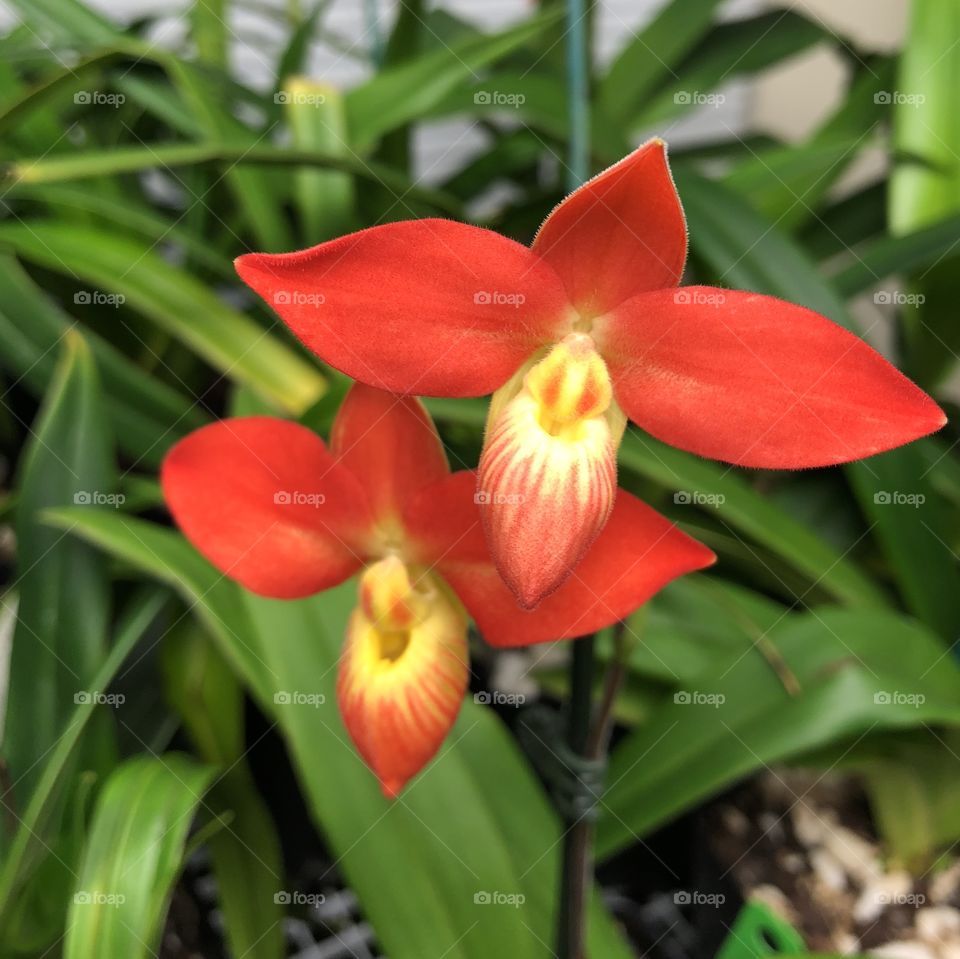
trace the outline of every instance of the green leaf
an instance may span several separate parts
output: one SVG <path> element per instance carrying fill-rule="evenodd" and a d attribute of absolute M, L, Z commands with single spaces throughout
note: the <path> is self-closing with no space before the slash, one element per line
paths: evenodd
<path fill-rule="evenodd" d="M 0 170 L 13 186 L 31 186 L 157 168 L 173 168 L 211 163 L 224 165 L 311 166 L 350 173 L 383 186 L 396 194 L 457 216 L 462 216 L 462 206 L 456 198 L 437 190 L 416 186 L 406 176 L 380 164 L 351 155 L 340 155 L 263 146 L 243 147 L 231 144 L 211 143 L 190 144 L 166 143 L 102 151 L 87 151 L 81 154 L 20 160 L 8 163 Z"/>
<path fill-rule="evenodd" d="M 258 959 L 280 959 L 284 954 L 282 912 L 276 895 L 284 889 L 280 845 L 269 810 L 257 791 L 245 759 L 243 712 L 243 694 L 235 676 L 213 644 L 192 620 L 165 637 L 162 652 L 162 664 L 167 696 L 182 719 L 202 760 L 226 770 L 210 789 L 205 805 L 227 823 L 208 840 L 226 934 L 232 955 Z"/>
<path fill-rule="evenodd" d="M 781 146 L 755 154 L 737 165 L 725 178 L 725 182 L 767 217 L 785 230 L 791 230 L 815 216 L 831 188 L 862 152 L 875 144 L 875 138 L 870 135 L 882 121 L 889 108 L 881 99 L 893 80 L 893 61 L 875 61 L 866 63 L 847 91 L 838 109 L 806 143 Z"/>
<path fill-rule="evenodd" d="M 106 230 L 46 221 L 0 224 L 0 242 L 12 246 L 18 254 L 43 266 L 125 298 L 127 304 L 185 343 L 215 368 L 238 382 L 247 383 L 266 399 L 294 412 L 305 409 L 321 395 L 325 382 L 316 368 L 271 334 L 231 308 L 196 279 L 166 262 L 147 244 Z"/>
<path fill-rule="evenodd" d="M 491 712 L 467 701 L 442 753 L 394 804 L 387 801 L 348 740 L 335 706 L 335 670 L 347 617 L 356 601 L 355 583 L 348 583 L 315 599 L 293 602 L 265 600 L 242 592 L 199 558 L 176 534 L 135 519 L 75 510 L 56 514 L 54 519 L 181 590 L 265 709 L 281 725 L 318 827 L 325 833 L 385 952 L 397 959 L 416 959 L 445 952 L 450 959 L 487 959 L 494 949 L 513 956 L 546 959 L 550 953 L 560 825 L 506 730 Z M 595 955 L 626 957 L 629 953 L 597 900 L 593 902 L 589 947 Z M 484 892 L 526 897 L 520 908 L 486 906 L 473 898 Z"/>
<path fill-rule="evenodd" d="M 223 69 L 228 67 L 229 32 L 228 19 L 230 15 L 228 0 L 194 0 L 189 12 L 192 36 L 200 59 Z"/>
<path fill-rule="evenodd" d="M 266 252 L 288 252 L 294 245 L 287 221 L 283 214 L 283 194 L 275 180 L 264 170 L 246 165 L 232 164 L 226 167 L 223 176 L 232 193 L 237 209 L 241 210 L 260 247 Z M 210 78 L 206 72 L 180 59 L 168 59 L 167 69 L 171 79 L 205 131 L 207 139 L 246 149 L 254 147 L 263 139 L 263 135 L 241 123 L 224 103 L 223 93 L 215 88 L 211 89 Z"/>
<path fill-rule="evenodd" d="M 865 749 L 862 745 L 843 766 L 860 771 L 864 777 L 868 798 L 887 852 L 896 864 L 920 872 L 930 869 L 937 852 L 954 843 L 960 832 L 960 773 L 957 762 L 960 734 L 955 728 L 940 733 L 933 729 L 926 729 L 915 733 L 877 737 Z"/>
<path fill-rule="evenodd" d="M 917 0 L 912 4 L 909 36 L 900 59 L 900 71 L 895 94 L 893 144 L 900 158 L 895 164 L 890 181 L 889 212 L 891 232 L 899 235 L 912 233 L 960 212 L 960 121 L 956 107 L 956 92 L 960 83 L 960 53 L 953 42 L 960 27 L 960 8 L 948 0 Z M 960 257 L 955 255 L 919 278 L 914 291 L 925 294 L 927 301 L 921 309 L 903 311 L 900 318 L 908 370 L 924 385 L 939 382 L 954 368 L 959 345 L 954 307 L 960 294 L 957 265 Z"/>
<path fill-rule="evenodd" d="M 182 867 L 186 837 L 194 813 L 213 776 L 213 770 L 175 753 L 161 757 L 139 756 L 127 761 L 111 775 L 97 802 L 68 918 L 64 952 L 65 959 L 87 959 L 94 955 L 106 959 L 146 959 L 156 948 L 173 884 Z"/>
<path fill-rule="evenodd" d="M 769 659 L 756 652 L 736 656 L 719 672 L 714 665 L 676 694 L 675 700 L 659 710 L 652 721 L 626 738 L 613 754 L 604 806 L 606 811 L 598 827 L 599 854 L 608 856 L 758 768 L 778 762 L 799 760 L 808 752 L 856 738 L 872 730 L 912 729 L 928 724 L 960 723 L 960 673 L 936 637 L 916 624 L 885 612 L 824 609 L 786 619 L 766 631 L 765 638 L 799 684 L 799 692 L 791 696 Z"/>
<path fill-rule="evenodd" d="M 956 214 L 930 226 L 902 236 L 882 236 L 858 250 L 854 262 L 832 278 L 832 283 L 844 297 L 853 297 L 894 274 L 901 274 L 935 266 L 951 253 L 956 253 L 960 244 L 960 214 Z M 887 302 L 893 302 L 891 291 L 884 291 Z"/>
<path fill-rule="evenodd" d="M 28 89 L 24 91 L 11 100 L 5 101 L 0 109 L 0 134 L 7 135 L 25 122 L 34 111 L 40 110 L 55 100 L 61 94 L 76 90 L 78 83 L 91 73 L 95 74 L 111 64 L 127 55 L 126 51 L 113 49 L 100 52 L 77 63 L 57 69 Z"/>
<path fill-rule="evenodd" d="M 707 33 L 714 19 L 719 0 L 688 0 L 684 3 L 673 2 L 665 4 L 651 21 L 627 43 L 612 62 L 606 74 L 598 83 L 597 96 L 598 102 L 609 116 L 621 123 L 627 121 L 638 108 L 669 75 L 673 75 L 673 69 Z"/>
<path fill-rule="evenodd" d="M 44 37 L 56 37 L 62 46 L 76 46 L 78 42 L 100 46 L 107 45 L 118 37 L 119 31 L 105 18 L 78 0 L 11 0 L 11 6 L 17 10 L 23 21 Z"/>
<path fill-rule="evenodd" d="M 894 105 L 894 147 L 902 156 L 921 159 L 897 163 L 892 174 L 890 194 L 890 218 L 892 230 L 898 234 L 915 231 L 960 210 L 960 117 L 956 108 L 956 92 L 960 83 L 960 52 L 954 42 L 960 31 L 960 6 L 948 0 L 916 0 L 912 5 L 909 37 L 900 60 L 900 68 Z"/>
<path fill-rule="evenodd" d="M 170 443 L 207 422 L 202 411 L 179 392 L 149 376 L 110 343 L 90 330 L 83 333 L 94 356 L 109 402 L 104 406 L 120 448 L 136 461 L 157 467 Z M 39 397 L 44 394 L 54 373 L 56 346 L 75 324 L 71 317 L 61 311 L 37 286 L 13 257 L 2 254 L 0 258 L 0 330 L 5 348 L 0 358 L 0 364 Z"/>
<path fill-rule="evenodd" d="M 42 764 L 42 770 L 30 801 L 20 815 L 16 831 L 4 851 L 0 882 L 0 943 L 21 949 L 38 935 L 38 915 L 54 914 L 55 929 L 62 928 L 66 903 L 53 896 L 48 865 L 51 846 L 57 843 L 57 816 L 73 764 L 73 758 L 84 733 L 97 711 L 86 704 L 77 704 L 62 734 Z M 107 689 L 126 658 L 141 639 L 167 601 L 167 593 L 155 587 L 137 593 L 118 625 L 115 641 L 91 683 L 91 687 L 98 690 Z M 66 884 L 63 891 L 66 900 Z"/>
<path fill-rule="evenodd" d="M 538 36 L 559 19 L 555 13 L 531 18 L 517 26 L 497 34 L 471 37 L 423 55 L 412 61 L 382 70 L 372 79 L 348 92 L 345 99 L 350 141 L 358 152 L 369 150 L 383 135 L 427 112 L 458 88 L 463 88 L 466 107 L 467 94 L 477 72 L 487 65 L 497 61 Z"/>
<path fill-rule="evenodd" d="M 654 127 L 696 105 L 695 95 L 709 94 L 726 82 L 737 77 L 755 73 L 798 53 L 829 36 L 807 18 L 791 12 L 776 11 L 748 19 L 725 23 L 716 27 L 695 46 L 671 74 L 667 83 L 655 94 L 647 96 L 628 119 L 630 130 Z"/>
<path fill-rule="evenodd" d="M 349 156 L 343 97 L 339 90 L 329 84 L 321 84 L 297 76 L 286 79 L 283 94 L 285 101 L 285 112 L 295 147 L 304 151 L 315 150 L 333 155 Z M 295 173 L 296 196 L 306 245 L 313 245 L 357 229 L 354 181 L 348 173 L 300 168 Z"/>
<path fill-rule="evenodd" d="M 61 360 L 25 449 L 17 482 L 19 494 L 16 519 L 19 603 L 11 660 L 3 754 L 13 788 L 13 800 L 23 806 L 30 797 L 42 770 L 35 761 L 55 745 L 73 712 L 77 696 L 94 692 L 90 684 L 106 652 L 106 638 L 110 612 L 109 580 L 103 557 L 86 545 L 63 537 L 62 533 L 39 524 L 38 516 L 44 509 L 89 502 L 115 493 L 112 444 L 93 358 L 79 333 L 65 334 Z M 114 746 L 110 724 L 97 721 L 77 755 L 78 768 L 102 771 L 111 762 Z"/>

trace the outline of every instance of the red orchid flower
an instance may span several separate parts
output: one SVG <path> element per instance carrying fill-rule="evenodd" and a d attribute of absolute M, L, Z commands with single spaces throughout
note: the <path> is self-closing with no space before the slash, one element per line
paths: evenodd
<path fill-rule="evenodd" d="M 270 417 L 231 418 L 200 429 L 175 445 L 164 461 L 160 478 L 168 507 L 185 535 L 219 570 L 257 594 L 286 599 L 310 596 L 359 573 L 359 602 L 350 620 L 337 683 L 339 705 L 349 734 L 391 798 L 435 754 L 453 723 L 468 683 L 467 612 L 491 645 L 509 647 L 585 635 L 625 617 L 673 578 L 713 563 L 713 553 L 625 491 L 615 499 L 612 524 L 600 535 L 566 585 L 529 613 L 519 608 L 490 560 L 475 501 L 476 476 L 470 471 L 451 473 L 436 429 L 419 401 L 356 384 L 349 391 L 334 421 L 329 449 L 316 434 L 296 423 Z"/>
<path fill-rule="evenodd" d="M 895 447 L 941 428 L 946 418 L 934 402 L 861 340 L 815 312 L 767 296 L 705 287 L 678 288 L 688 251 L 685 221 L 660 139 L 652 140 L 575 191 L 551 212 L 529 248 L 482 228 L 432 218 L 381 225 L 289 255 L 244 255 L 235 262 L 239 274 L 319 357 L 358 380 L 398 393 L 460 397 L 494 393 L 479 473 L 484 523 L 495 562 L 522 605 L 532 607 L 562 582 L 609 519 L 615 496 L 616 453 L 627 417 L 657 438 L 693 453 L 748 467 L 794 469 L 848 462 Z"/>

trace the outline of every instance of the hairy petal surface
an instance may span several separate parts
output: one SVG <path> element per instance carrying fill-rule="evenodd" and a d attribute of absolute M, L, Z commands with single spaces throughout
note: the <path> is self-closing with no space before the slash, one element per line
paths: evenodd
<path fill-rule="evenodd" d="M 625 618 L 674 578 L 712 565 L 715 554 L 624 490 L 618 490 L 610 520 L 563 585 L 532 610 L 524 610 L 511 600 L 512 596 L 490 559 L 478 512 L 469 495 L 476 478 L 469 470 L 456 473 L 424 491 L 410 507 L 406 524 L 417 532 L 423 561 L 432 563 L 464 603 L 486 641 L 497 647 L 517 647 L 558 639 L 569 639 L 596 631 Z"/>
<path fill-rule="evenodd" d="M 352 615 L 339 668 L 337 688 L 339 707 L 348 731 L 361 755 L 377 776 L 385 795 L 395 799 L 406 783 L 435 755 L 456 719 L 468 682 L 467 622 L 464 610 L 437 577 L 423 573 L 416 582 L 398 559 L 388 558 L 367 569 L 361 584 L 361 604 Z"/>
<path fill-rule="evenodd" d="M 704 287 L 690 287 L 637 295 L 594 324 L 593 335 L 609 366 L 618 403 L 632 420 L 659 439 L 691 452 L 743 466 L 788 469 L 825 466 L 860 459 L 901 445 L 938 430 L 946 421 L 943 413 L 929 397 L 862 340 L 817 313 L 768 296 Z"/>
<path fill-rule="evenodd" d="M 301 425 L 270 417 L 226 419 L 190 434 L 171 449 L 162 465 L 161 482 L 168 507 L 185 536 L 217 568 L 255 593 L 276 598 L 299 598 L 329 588 L 354 574 L 361 567 L 371 519 L 363 489 L 354 477 L 330 455 L 321 439 Z"/>
<path fill-rule="evenodd" d="M 560 280 L 551 267 L 526 247 L 491 231 L 438 218 L 379 225 L 299 252 L 278 255 L 248 254 L 235 261 L 238 274 L 275 310 L 300 339 L 322 359 L 356 379 L 389 392 L 458 397 L 484 395 L 501 386 L 532 352 L 555 338 L 555 332 L 569 317 L 570 308 Z"/>
<path fill-rule="evenodd" d="M 331 451 L 336 459 L 353 474 L 364 488 L 377 524 L 386 536 L 398 531 L 404 503 L 422 487 L 437 481 L 449 473 L 447 458 L 435 426 L 421 403 L 416 398 L 400 396 L 355 383 L 348 392 L 336 416 L 331 433 Z"/>
<path fill-rule="evenodd" d="M 586 317 L 605 313 L 636 293 L 676 286 L 681 279 L 687 252 L 687 233 L 684 215 L 669 169 L 664 141 L 654 138 L 574 191 L 557 206 L 543 224 L 532 247 L 554 267 L 564 282 L 574 306 Z"/>

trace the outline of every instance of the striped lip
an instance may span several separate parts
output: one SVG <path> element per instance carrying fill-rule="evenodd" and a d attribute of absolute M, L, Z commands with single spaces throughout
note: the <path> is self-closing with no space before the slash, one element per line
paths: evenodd
<path fill-rule="evenodd" d="M 614 400 L 606 365 L 587 334 L 572 333 L 506 387 L 515 395 L 494 397 L 495 419 L 491 422 L 479 467 L 477 497 L 490 549 L 502 577 L 523 607 L 532 608 L 560 586 L 607 522 L 616 492 L 616 448 L 626 422 Z"/>
<path fill-rule="evenodd" d="M 464 610 L 442 582 L 434 576 L 409 567 L 396 557 L 388 557 L 368 567 L 361 578 L 360 603 L 351 616 L 340 662 L 337 687 L 339 705 L 347 730 L 361 755 L 377 776 L 385 795 L 394 799 L 408 781 L 435 755 L 454 722 L 468 683 L 467 619 Z"/>

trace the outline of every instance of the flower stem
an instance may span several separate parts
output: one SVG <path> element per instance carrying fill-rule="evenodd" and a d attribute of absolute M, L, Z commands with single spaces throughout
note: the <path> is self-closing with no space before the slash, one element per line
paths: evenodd
<path fill-rule="evenodd" d="M 561 959 L 582 959 L 585 934 L 586 900 L 592 866 L 592 824 L 588 816 L 582 815 L 565 823 L 557 938 L 557 956 Z M 574 641 L 571 652 L 567 736 L 568 745 L 577 755 L 584 756 L 591 736 L 592 688 L 595 665 L 593 635 Z"/>
<path fill-rule="evenodd" d="M 588 179 L 590 166 L 590 83 L 588 39 L 588 17 L 587 0 L 567 0 L 567 87 L 570 128 L 568 151 L 568 185 L 571 192 Z"/>

